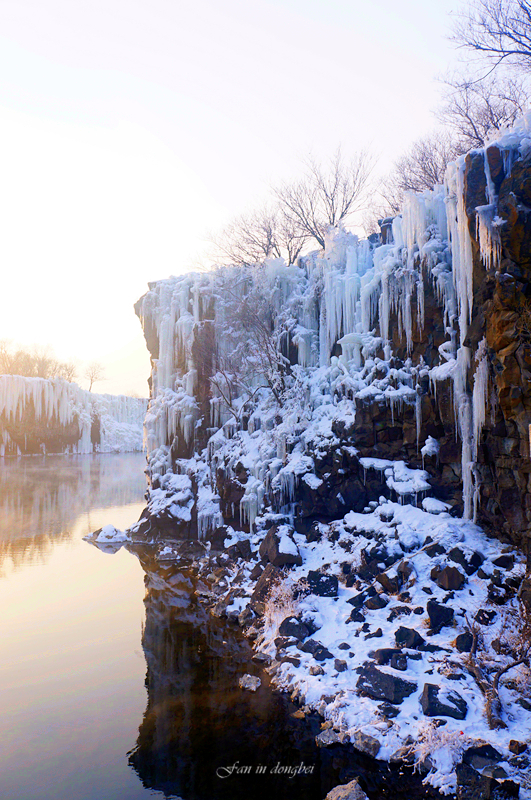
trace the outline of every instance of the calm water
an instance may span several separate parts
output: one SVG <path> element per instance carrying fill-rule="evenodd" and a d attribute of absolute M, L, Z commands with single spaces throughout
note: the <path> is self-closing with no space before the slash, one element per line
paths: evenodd
<path fill-rule="evenodd" d="M 267 675 L 256 694 L 241 691 L 236 684 L 244 672 L 261 673 L 250 661 L 251 650 L 236 628 L 214 619 L 195 601 L 193 578 L 185 566 L 156 567 L 145 548 L 138 556 L 122 548 L 115 554 L 104 553 L 81 538 L 109 522 L 122 529 L 137 519 L 142 509 L 145 485 L 142 454 L 12 459 L 0 464 L 0 800 L 139 800 L 154 796 L 192 800 L 321 800 L 331 787 L 360 775 L 371 800 L 391 800 L 427 797 L 417 776 L 412 783 L 348 748 L 316 749 L 314 736 L 319 732 L 319 719 L 294 720 L 295 706 L 267 686 Z M 291 778 L 282 770 L 308 770 Z"/>
<path fill-rule="evenodd" d="M 140 798 L 146 794 L 127 762 L 126 751 L 133 746 L 146 704 L 144 682 L 146 666 L 141 644 L 144 604 L 143 570 L 138 560 L 123 550 L 111 557 L 82 541 L 83 536 L 109 521 L 121 528 L 135 520 L 141 511 L 144 488 L 143 457 L 137 454 L 8 459 L 0 467 L 0 707 L 2 715 L 0 734 L 0 797 L 4 800 L 80 800 Z"/>
<path fill-rule="evenodd" d="M 273 786 L 278 797 L 321 798 L 319 774 L 304 779 L 256 775 L 256 768 L 316 762 L 311 736 L 300 739 L 301 725 L 289 716 L 295 708 L 263 687 L 254 695 L 237 689 L 237 678 L 247 670 L 259 672 L 249 661 L 249 646 L 233 632 L 210 617 L 193 600 L 192 585 L 186 571 L 152 569 L 145 555 L 141 559 L 122 548 L 112 556 L 83 541 L 82 537 L 109 522 L 122 529 L 139 517 L 145 485 L 142 454 L 7 459 L 0 467 L 0 707 L 0 799 L 5 800 L 130 800 L 149 797 L 181 797 L 185 800 L 207 800 L 271 796 Z M 236 764 L 252 767 L 253 773 L 218 777 L 216 770 Z"/>

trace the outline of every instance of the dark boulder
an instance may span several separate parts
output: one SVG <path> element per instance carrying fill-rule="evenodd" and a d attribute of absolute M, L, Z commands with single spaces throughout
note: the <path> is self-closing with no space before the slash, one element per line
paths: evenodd
<path fill-rule="evenodd" d="M 497 558 L 493 560 L 493 564 L 498 567 L 509 571 L 513 569 L 515 560 L 513 554 L 503 554 Z"/>
<path fill-rule="evenodd" d="M 400 713 L 400 709 L 393 705 L 387 702 L 384 702 L 378 706 L 378 708 L 384 717 L 389 718 L 395 718 Z"/>
<path fill-rule="evenodd" d="M 456 648 L 459 652 L 464 653 L 468 653 L 471 651 L 473 643 L 473 635 L 468 631 L 458 635 L 455 640 Z"/>
<path fill-rule="evenodd" d="M 449 551 L 448 556 L 451 560 L 459 564 L 470 577 L 484 562 L 484 557 L 478 551 L 474 551 L 471 555 L 467 556 L 460 547 L 454 547 Z"/>
<path fill-rule="evenodd" d="M 531 613 L 531 576 L 525 578 L 522 583 L 519 591 L 519 595 L 520 599 L 528 613 Z"/>
<path fill-rule="evenodd" d="M 302 644 L 297 645 L 302 652 L 310 653 L 318 661 L 322 661 L 333 658 L 333 654 L 318 641 L 311 639 Z"/>
<path fill-rule="evenodd" d="M 385 592 L 392 594 L 397 594 L 401 589 L 403 582 L 402 576 L 397 571 L 395 575 L 390 575 L 385 572 L 376 576 L 376 581 L 381 585 Z"/>
<path fill-rule="evenodd" d="M 415 630 L 400 626 L 395 633 L 395 640 L 398 647 L 406 647 L 412 649 L 422 648 L 426 644 L 425 639 Z"/>
<path fill-rule="evenodd" d="M 264 568 L 260 563 L 256 563 L 252 570 L 251 571 L 250 576 L 249 576 L 251 580 L 258 580 L 262 573 Z"/>
<path fill-rule="evenodd" d="M 290 636 L 278 636 L 274 638 L 274 643 L 277 649 L 283 649 L 293 646 L 297 644 L 299 640 L 297 638 Z"/>
<path fill-rule="evenodd" d="M 376 595 L 375 597 L 370 597 L 366 600 L 365 605 L 366 609 L 371 610 L 378 610 L 386 607 L 389 601 L 380 595 Z"/>
<path fill-rule="evenodd" d="M 375 660 L 378 665 L 386 665 L 390 662 L 392 657 L 396 655 L 401 654 L 401 650 L 397 648 L 381 648 L 368 654 L 369 656 Z"/>
<path fill-rule="evenodd" d="M 283 637 L 292 637 L 299 640 L 303 640 L 310 635 L 310 629 L 299 617 L 291 616 L 284 619 L 280 625 L 278 631 L 279 635 Z"/>
<path fill-rule="evenodd" d="M 447 690 L 442 699 L 439 699 L 440 689 L 439 685 L 426 683 L 424 687 L 420 700 L 421 706 L 424 714 L 429 717 L 444 716 L 448 716 L 460 720 L 465 719 L 468 707 L 466 701 L 456 692 Z"/>
<path fill-rule="evenodd" d="M 480 774 L 469 765 L 463 763 L 457 765 L 456 769 L 457 787 L 457 800 L 510 800 L 519 796 L 519 785 L 510 780 L 499 781 L 489 775 L 485 775 Z"/>
<path fill-rule="evenodd" d="M 488 586 L 488 599 L 497 605 L 503 605 L 514 596 L 514 590 L 506 584 L 499 585 L 493 581 Z"/>
<path fill-rule="evenodd" d="M 448 606 L 440 604 L 434 599 L 430 599 L 427 604 L 427 611 L 429 618 L 431 628 L 433 632 L 438 632 L 443 627 L 451 625 L 454 619 L 454 610 Z"/>
<path fill-rule="evenodd" d="M 259 549 L 259 553 L 261 558 L 270 562 L 273 566 L 278 567 L 292 565 L 301 566 L 302 560 L 296 545 L 292 538 L 293 529 L 289 528 L 290 534 L 284 533 L 283 536 L 279 535 L 280 526 L 275 525 L 269 530 L 261 544 Z M 281 544 L 282 540 L 286 535 L 290 541 L 289 552 L 284 552 Z M 281 526 L 285 528 L 288 526 Z"/>
<path fill-rule="evenodd" d="M 407 697 L 417 690 L 417 684 L 389 674 L 380 671 L 372 664 L 366 664 L 361 669 L 360 675 L 357 682 L 357 690 L 377 700 L 384 700 L 394 705 L 399 705 Z"/>
<path fill-rule="evenodd" d="M 463 763 L 464 763 L 478 770 L 482 770 L 484 767 L 496 764 L 502 760 L 502 754 L 489 744 L 481 744 L 479 745 L 475 745 L 467 749 L 463 756 Z"/>
<path fill-rule="evenodd" d="M 368 595 L 366 592 L 360 592 L 359 594 L 355 595 L 347 600 L 348 603 L 354 607 L 354 609 L 360 609 L 363 605 Z"/>
<path fill-rule="evenodd" d="M 237 542 L 235 546 L 237 548 L 239 555 L 243 560 L 247 561 L 251 560 L 251 550 L 250 541 L 247 539 L 242 539 Z"/>
<path fill-rule="evenodd" d="M 434 543 L 427 546 L 428 547 L 424 547 L 424 551 L 430 558 L 434 558 L 435 556 L 444 554 L 446 552 L 444 548 L 438 543 Z"/>
<path fill-rule="evenodd" d="M 399 654 L 395 654 L 391 657 L 390 664 L 391 667 L 400 671 L 407 671 L 407 658 L 406 654 L 400 653 Z"/>
<path fill-rule="evenodd" d="M 308 573 L 307 579 L 310 593 L 322 597 L 337 597 L 338 593 L 338 579 L 336 576 L 323 574 L 313 570 Z"/>
<path fill-rule="evenodd" d="M 281 574 L 279 569 L 272 564 L 268 564 L 265 568 L 257 582 L 251 597 L 249 605 L 254 612 L 259 615 L 263 615 L 265 610 L 265 603 L 273 586 L 280 580 Z"/>
<path fill-rule="evenodd" d="M 393 607 L 387 619 L 389 622 L 393 622 L 397 618 L 404 615 L 409 615 L 413 612 L 408 606 L 402 605 Z"/>
<path fill-rule="evenodd" d="M 439 587 L 444 589 L 447 591 L 460 589 L 465 582 L 466 578 L 457 567 L 447 566 L 441 569 L 435 567 L 431 572 L 431 578 L 436 582 Z"/>
<path fill-rule="evenodd" d="M 488 625 L 492 623 L 497 614 L 498 613 L 494 610 L 479 609 L 474 618 L 476 621 L 482 625 Z"/>
<path fill-rule="evenodd" d="M 289 663 L 296 667 L 299 667 L 301 662 L 300 659 L 293 655 L 282 655 L 279 663 Z"/>

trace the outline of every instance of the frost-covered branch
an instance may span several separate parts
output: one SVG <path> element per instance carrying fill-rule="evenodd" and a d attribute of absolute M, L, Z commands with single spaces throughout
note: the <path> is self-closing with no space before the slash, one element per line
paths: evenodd
<path fill-rule="evenodd" d="M 246 384 L 244 379 L 234 374 L 228 373 L 219 366 L 217 371 L 210 379 L 211 386 L 216 390 L 218 396 L 221 398 L 227 409 L 234 417 L 237 422 L 240 422 L 243 413 L 245 409 L 253 400 L 262 387 L 261 383 L 253 388 Z"/>

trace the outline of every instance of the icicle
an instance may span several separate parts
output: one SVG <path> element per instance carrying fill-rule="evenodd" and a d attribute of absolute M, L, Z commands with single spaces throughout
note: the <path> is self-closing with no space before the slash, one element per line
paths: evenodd
<path fill-rule="evenodd" d="M 90 453 L 93 449 L 91 438 L 92 416 L 99 416 L 101 424 L 101 438 L 100 451 L 118 450 L 123 451 L 142 450 L 142 428 L 147 406 L 147 400 L 117 396 L 93 394 L 83 390 L 78 386 L 60 379 L 29 378 L 19 376 L 5 375 L 0 377 L 0 414 L 4 414 L 7 421 L 22 421 L 28 406 L 32 407 L 36 421 L 53 422 L 65 428 L 76 419 L 80 432 L 79 438 L 72 449 L 78 453 Z M 65 445 L 65 452 L 70 448 Z"/>
<path fill-rule="evenodd" d="M 450 210 L 448 214 L 449 231 L 452 247 L 453 278 L 458 300 L 460 343 L 463 344 L 471 318 L 473 303 L 473 259 L 471 238 L 468 228 L 468 219 L 465 208 L 464 187 L 465 159 L 461 157 L 455 162 L 450 164 L 446 172 L 447 190 L 447 200 Z"/>
<path fill-rule="evenodd" d="M 420 387 L 417 385 L 416 389 L 415 406 L 416 433 L 416 440 L 417 452 L 418 452 L 422 421 L 422 397 L 420 391 Z"/>
<path fill-rule="evenodd" d="M 488 269 L 497 268 L 501 257 L 501 243 L 495 220 L 496 205 L 479 206 L 476 209 L 476 233 L 479 243 L 481 256 L 484 266 Z"/>
<path fill-rule="evenodd" d="M 464 511 L 464 518 L 471 519 L 473 515 L 473 495 L 474 489 L 472 469 L 474 460 L 473 445 L 473 416 L 471 400 L 466 390 L 466 376 L 470 361 L 470 349 L 463 346 L 458 349 L 456 365 L 453 372 L 454 388 L 454 402 L 457 419 L 457 428 L 459 432 L 462 444 L 462 453 L 461 457 Z"/>
<path fill-rule="evenodd" d="M 423 331 L 425 322 L 425 304 L 424 283 L 423 278 L 421 273 L 419 273 L 416 284 L 417 296 L 417 329 L 420 334 Z"/>
<path fill-rule="evenodd" d="M 473 450 L 474 460 L 477 460 L 478 447 L 482 429 L 486 420 L 486 412 L 488 396 L 488 380 L 489 370 L 486 338 L 482 338 L 474 359 L 478 362 L 474 376 L 473 399 L 473 417 L 474 421 L 473 436 Z"/>

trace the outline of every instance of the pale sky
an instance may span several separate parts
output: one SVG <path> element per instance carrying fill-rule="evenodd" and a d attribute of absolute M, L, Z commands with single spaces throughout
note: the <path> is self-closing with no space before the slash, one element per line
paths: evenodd
<path fill-rule="evenodd" d="M 4 302 L 0 319 L 0 339 L 52 345 L 58 358 L 102 361 L 108 379 L 95 385 L 95 391 L 147 394 L 148 355 L 132 304 L 147 290 L 147 282 L 186 271 L 203 261 L 209 233 L 266 197 L 270 185 L 299 175 L 305 155 L 326 159 L 340 144 L 347 155 L 367 146 L 379 157 L 379 171 L 386 172 L 412 141 L 435 128 L 432 111 L 440 101 L 437 76 L 457 64 L 458 55 L 447 38 L 458 0 L 377 0 L 117 0 L 0 0 L 0 253 Z"/>

